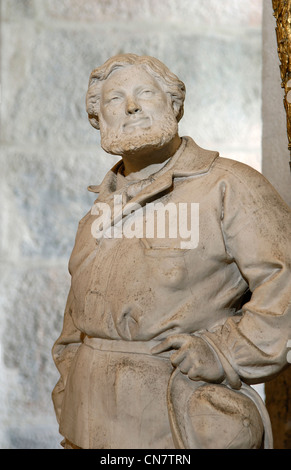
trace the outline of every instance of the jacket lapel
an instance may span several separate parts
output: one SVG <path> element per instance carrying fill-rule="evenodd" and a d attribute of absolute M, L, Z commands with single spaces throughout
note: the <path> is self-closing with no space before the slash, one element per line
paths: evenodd
<path fill-rule="evenodd" d="M 134 183 L 117 191 L 116 188 L 118 170 L 122 164 L 122 160 L 117 163 L 106 175 L 102 183 L 98 186 L 89 186 L 88 190 L 99 194 L 98 199 L 94 202 L 106 202 L 111 207 L 111 224 L 116 223 L 129 213 L 143 205 L 154 197 L 168 189 L 173 185 L 174 178 L 179 177 L 187 177 L 204 174 L 209 171 L 214 161 L 219 156 L 218 152 L 205 150 L 200 147 L 189 137 L 183 137 L 182 144 L 176 153 L 172 158 L 163 168 L 153 175 L 148 178 L 137 183 Z M 114 209 L 115 196 L 119 196 L 123 199 L 118 215 Z M 136 190 L 136 195 L 132 195 Z"/>

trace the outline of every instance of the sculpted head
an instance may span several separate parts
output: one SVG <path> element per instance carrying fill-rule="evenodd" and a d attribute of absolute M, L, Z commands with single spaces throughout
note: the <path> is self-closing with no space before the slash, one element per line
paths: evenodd
<path fill-rule="evenodd" d="M 123 54 L 111 58 L 101 66 L 92 71 L 90 76 L 86 102 L 88 117 L 92 126 L 101 131 L 101 144 L 106 152 L 121 155 L 135 149 L 152 145 L 161 146 L 168 142 L 177 132 L 179 122 L 183 115 L 185 94 L 185 85 L 162 63 L 157 59 L 147 56 L 140 56 L 133 54 Z"/>

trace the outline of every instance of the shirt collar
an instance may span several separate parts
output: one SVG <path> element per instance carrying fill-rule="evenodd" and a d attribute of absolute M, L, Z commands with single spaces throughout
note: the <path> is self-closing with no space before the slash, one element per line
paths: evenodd
<path fill-rule="evenodd" d="M 199 175 L 209 171 L 215 159 L 219 156 L 218 152 L 204 149 L 197 145 L 191 137 L 183 137 L 181 145 L 173 157 L 158 171 L 145 180 L 144 181 L 148 180 L 150 187 L 155 181 L 157 184 L 157 189 L 162 190 L 171 185 L 173 178 L 180 177 L 185 177 Z M 89 186 L 88 190 L 92 192 L 101 194 L 104 196 L 114 193 L 116 189 L 117 173 L 123 164 L 122 159 L 113 166 L 113 167 L 105 176 L 101 184 L 97 186 Z"/>

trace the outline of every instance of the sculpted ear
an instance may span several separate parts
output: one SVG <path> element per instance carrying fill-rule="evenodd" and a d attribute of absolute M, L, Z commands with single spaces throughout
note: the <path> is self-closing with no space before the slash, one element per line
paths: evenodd
<path fill-rule="evenodd" d="M 181 102 L 177 100 L 172 100 L 172 105 L 177 122 L 179 122 L 183 116 L 184 112 L 183 103 L 181 106 Z"/>
<path fill-rule="evenodd" d="M 100 129 L 98 116 L 99 110 L 100 93 L 100 89 L 98 87 L 98 82 L 94 79 L 90 79 L 90 81 L 88 89 L 86 96 L 86 110 L 88 114 L 89 121 L 94 128 L 99 129 Z"/>
<path fill-rule="evenodd" d="M 91 115 L 88 116 L 90 124 L 95 128 L 99 130 L 100 130 L 100 127 L 98 118 L 95 116 L 89 116 Z"/>
<path fill-rule="evenodd" d="M 174 112 L 176 118 L 178 118 L 178 116 L 180 112 L 180 108 L 179 104 L 175 101 L 172 101 L 172 105 Z"/>

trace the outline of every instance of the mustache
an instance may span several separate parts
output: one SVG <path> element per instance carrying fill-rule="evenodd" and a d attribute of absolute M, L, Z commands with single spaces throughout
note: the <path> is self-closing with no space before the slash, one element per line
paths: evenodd
<path fill-rule="evenodd" d="M 168 113 L 164 116 L 162 121 L 154 122 L 148 128 L 146 124 L 145 127 L 140 126 L 138 121 L 127 129 L 132 131 L 127 133 L 122 125 L 115 132 L 100 118 L 100 125 L 101 145 L 104 151 L 110 154 L 117 155 L 121 155 L 127 152 L 134 152 L 149 147 L 155 147 L 160 148 L 171 140 L 175 136 L 178 131 L 178 123 L 173 113 Z"/>
<path fill-rule="evenodd" d="M 129 133 L 133 132 L 136 128 L 140 128 L 145 129 L 150 128 L 152 124 L 152 120 L 147 116 L 132 116 L 126 120 L 122 127 L 123 132 L 128 133 Z"/>

